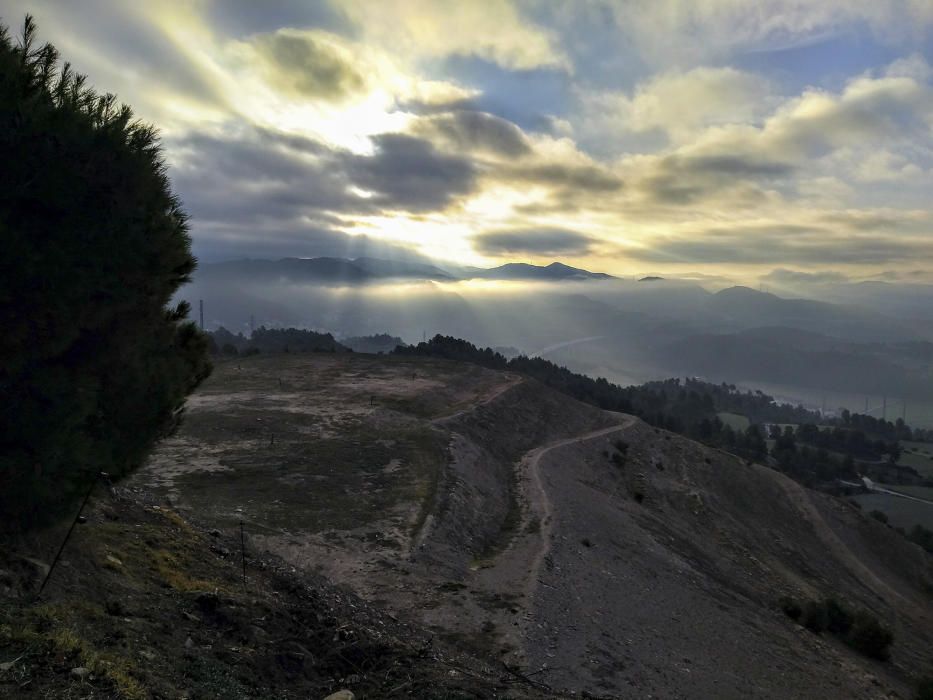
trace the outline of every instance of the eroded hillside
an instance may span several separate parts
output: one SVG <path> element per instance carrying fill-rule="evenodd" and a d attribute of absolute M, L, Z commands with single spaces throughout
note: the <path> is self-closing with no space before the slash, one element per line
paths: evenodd
<path fill-rule="evenodd" d="M 648 426 L 628 416 L 603 412 L 526 380 L 458 363 L 410 358 L 318 355 L 251 358 L 223 363 L 192 401 L 182 432 L 164 443 L 134 484 L 161 494 L 200 522 L 228 531 L 243 520 L 252 545 L 279 554 L 299 570 L 313 571 L 349 587 L 365 598 L 474 652 L 523 668 L 537 680 L 561 688 L 614 696 L 711 697 L 908 697 L 911 680 L 933 666 L 933 563 L 922 550 L 842 501 L 808 491 L 778 473 Z M 870 661 L 828 635 L 817 636 L 787 618 L 778 607 L 780 598 L 815 599 L 831 595 L 875 615 L 895 632 L 890 662 Z"/>

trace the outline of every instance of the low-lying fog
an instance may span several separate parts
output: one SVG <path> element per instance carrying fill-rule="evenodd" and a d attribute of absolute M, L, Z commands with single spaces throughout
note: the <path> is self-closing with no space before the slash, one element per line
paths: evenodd
<path fill-rule="evenodd" d="M 904 401 L 914 424 L 933 422 L 933 349 L 933 287 L 921 285 L 839 284 L 796 288 L 797 295 L 815 298 L 786 298 L 740 286 L 713 290 L 689 281 L 654 279 L 640 281 L 615 279 L 580 281 L 572 277 L 555 281 L 498 279 L 434 280 L 386 278 L 346 281 L 346 270 L 327 279 L 306 279 L 265 269 L 259 274 L 246 261 L 233 266 L 206 266 L 180 294 L 195 310 L 203 299 L 205 326 L 249 334 L 250 325 L 305 328 L 334 333 L 336 338 L 389 332 L 411 344 L 439 333 L 512 352 L 540 355 L 578 371 L 627 384 L 663 377 L 688 375 L 753 387 L 769 387 L 781 395 L 817 407 L 862 409 L 867 396 L 871 408 L 880 407 L 887 395 L 890 418 L 901 415 Z"/>

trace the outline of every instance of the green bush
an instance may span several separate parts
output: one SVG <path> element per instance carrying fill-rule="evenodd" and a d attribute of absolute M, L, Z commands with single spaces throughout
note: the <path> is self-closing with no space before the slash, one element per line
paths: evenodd
<path fill-rule="evenodd" d="M 841 637 L 845 637 L 849 632 L 853 623 L 853 613 L 835 598 L 830 597 L 824 600 L 823 605 L 825 613 L 826 626 L 826 630 L 835 635 Z"/>
<path fill-rule="evenodd" d="M 865 611 L 855 612 L 836 598 L 828 597 L 821 601 L 806 601 L 802 603 L 791 597 L 782 597 L 778 602 L 780 608 L 789 617 L 817 635 L 826 630 L 859 652 L 872 658 L 886 660 L 889 656 L 889 648 L 893 641 L 893 634 L 877 618 Z"/>
<path fill-rule="evenodd" d="M 779 605 L 782 611 L 791 619 L 797 621 L 802 617 L 803 610 L 799 602 L 792 598 L 786 596 L 779 599 Z"/>
<path fill-rule="evenodd" d="M 889 648 L 893 641 L 893 634 L 874 617 L 864 612 L 860 612 L 856 615 L 846 640 L 848 644 L 861 653 L 869 657 L 884 660 L 889 659 Z"/>
<path fill-rule="evenodd" d="M 805 627 L 816 634 L 822 633 L 827 628 L 827 616 L 825 607 L 820 602 L 814 601 L 807 601 L 802 607 L 802 613 L 800 617 L 800 623 Z"/>
<path fill-rule="evenodd" d="M 172 193 L 154 129 L 135 120 L 129 107 L 119 105 L 112 95 L 97 95 L 66 64 L 60 70 L 57 51 L 49 45 L 37 46 L 35 25 L 28 16 L 18 44 L 0 25 L 0 169 L 0 317 L 4 322 L 0 341 L 0 385 L 4 397 L 0 405 L 0 528 L 25 529 L 53 519 L 68 511 L 103 470 L 117 479 L 140 464 L 155 441 L 177 427 L 186 397 L 210 371 L 205 337 L 186 319 L 188 305 L 169 306 L 170 298 L 195 268 L 184 211 Z"/>
<path fill-rule="evenodd" d="M 915 525 L 907 536 L 909 540 L 919 545 L 928 552 L 933 553 L 933 531 L 930 530 L 919 524 Z"/>

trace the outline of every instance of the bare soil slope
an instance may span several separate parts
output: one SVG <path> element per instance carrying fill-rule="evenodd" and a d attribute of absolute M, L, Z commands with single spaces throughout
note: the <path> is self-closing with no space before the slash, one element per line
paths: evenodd
<path fill-rule="evenodd" d="M 134 485 L 170 497 L 178 508 L 203 522 L 227 529 L 244 520 L 252 545 L 277 553 L 294 566 L 349 585 L 361 596 L 474 652 L 510 664 L 555 687 L 622 697 L 909 697 L 909 680 L 933 667 L 933 561 L 921 549 L 844 502 L 804 489 L 776 472 L 650 427 L 631 417 L 603 412 L 518 377 L 436 359 L 318 356 L 252 358 L 223 363 L 191 403 L 183 431 L 163 444 Z M 776 604 L 783 595 L 814 599 L 830 595 L 871 611 L 895 631 L 891 662 L 870 661 L 828 636 L 814 636 L 785 617 Z"/>

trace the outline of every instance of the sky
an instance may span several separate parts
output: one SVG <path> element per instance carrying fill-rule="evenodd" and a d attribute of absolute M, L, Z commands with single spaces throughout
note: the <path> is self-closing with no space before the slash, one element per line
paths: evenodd
<path fill-rule="evenodd" d="M 780 284 L 871 279 L 933 282 L 933 0 L 189 0 L 33 0 L 0 0 L 0 18 L 16 34 L 27 11 L 35 16 L 41 35 L 100 91 L 114 93 L 160 130 L 173 184 L 190 215 L 194 251 L 202 261 L 323 255 L 437 259 L 484 266 L 510 261 L 562 262 L 624 276 L 651 274 Z"/>

